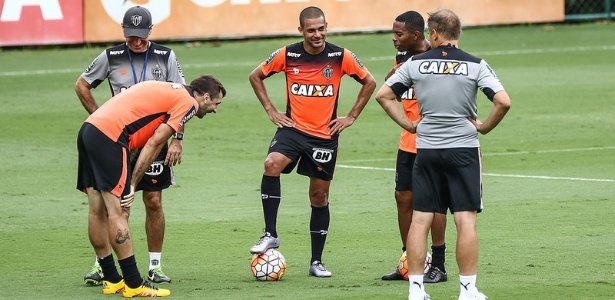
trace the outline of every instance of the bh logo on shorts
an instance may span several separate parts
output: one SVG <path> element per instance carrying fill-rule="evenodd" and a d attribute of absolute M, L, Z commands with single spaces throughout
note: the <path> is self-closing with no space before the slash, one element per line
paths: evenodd
<path fill-rule="evenodd" d="M 333 150 L 329 149 L 316 148 L 312 150 L 314 151 L 312 155 L 313 159 L 317 162 L 324 163 L 331 161 L 333 154 Z"/>
<path fill-rule="evenodd" d="M 164 168 L 163 163 L 163 161 L 155 161 L 150 165 L 148 169 L 145 173 L 146 175 L 153 176 L 160 175 L 162 172 Z"/>

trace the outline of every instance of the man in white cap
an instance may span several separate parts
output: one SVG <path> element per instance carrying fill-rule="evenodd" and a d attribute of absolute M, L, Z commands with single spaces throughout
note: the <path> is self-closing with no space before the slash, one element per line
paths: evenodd
<path fill-rule="evenodd" d="M 150 41 L 149 36 L 153 27 L 151 13 L 143 6 L 134 6 L 127 10 L 123 18 L 122 25 L 125 42 L 104 50 L 86 69 L 80 76 L 75 85 L 75 90 L 81 103 L 90 115 L 99 108 L 91 92 L 91 88 L 97 88 L 106 78 L 110 86 L 112 97 L 140 82 L 151 80 L 170 82 L 185 84 L 183 72 L 173 50 Z M 162 272 L 161 258 L 165 228 L 165 218 L 162 206 L 162 190 L 175 183 L 171 166 L 181 163 L 183 131 L 178 131 L 173 137 L 169 145 L 165 145 L 137 186 L 137 190 L 143 190 L 143 200 L 146 211 L 146 219 L 145 224 L 150 262 L 149 266 L 148 279 L 156 283 L 170 283 L 171 279 Z M 99 258 L 96 258 L 93 268 L 84 278 L 85 283 L 91 285 L 102 285 L 102 271 L 99 264 Z M 138 156 L 139 150 L 132 160 L 133 165 Z"/>

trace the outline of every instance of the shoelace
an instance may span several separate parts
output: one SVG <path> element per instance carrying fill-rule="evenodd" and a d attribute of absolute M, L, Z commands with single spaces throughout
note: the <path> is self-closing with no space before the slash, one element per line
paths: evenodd
<path fill-rule="evenodd" d="M 321 262 L 317 262 L 317 263 L 313 265 L 316 268 L 321 271 L 326 271 L 326 269 L 322 263 Z"/>
<path fill-rule="evenodd" d="M 147 281 L 144 280 L 142 284 L 145 287 L 150 288 L 156 290 L 158 290 L 158 288 Z"/>

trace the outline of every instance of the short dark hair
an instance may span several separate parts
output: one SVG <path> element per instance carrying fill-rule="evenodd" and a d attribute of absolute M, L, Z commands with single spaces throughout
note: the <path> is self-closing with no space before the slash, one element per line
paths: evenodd
<path fill-rule="evenodd" d="M 306 19 L 314 19 L 322 17 L 326 21 L 324 13 L 320 8 L 314 6 L 310 6 L 302 10 L 299 16 L 299 22 L 301 27 L 303 27 Z"/>
<path fill-rule="evenodd" d="M 226 90 L 220 81 L 211 75 L 201 75 L 190 82 L 190 87 L 196 92 L 201 95 L 207 93 L 211 95 L 212 97 L 217 96 L 221 91 L 223 97 L 226 96 Z"/>
<path fill-rule="evenodd" d="M 427 21 L 429 29 L 433 29 L 441 35 L 446 39 L 451 40 L 458 40 L 461 34 L 461 23 L 459 18 L 452 10 L 446 9 L 441 9 L 433 13 L 430 13 Z"/>
<path fill-rule="evenodd" d="M 398 16 L 395 21 L 404 23 L 407 30 L 411 32 L 416 31 L 423 33 L 425 29 L 425 23 L 424 19 L 421 14 L 415 11 L 406 11 Z"/>

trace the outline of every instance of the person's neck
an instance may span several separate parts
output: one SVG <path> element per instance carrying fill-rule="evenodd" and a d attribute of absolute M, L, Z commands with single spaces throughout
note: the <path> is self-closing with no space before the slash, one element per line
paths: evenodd
<path fill-rule="evenodd" d="M 449 47 L 458 48 L 458 40 L 443 40 L 436 46 L 439 47 Z"/>

